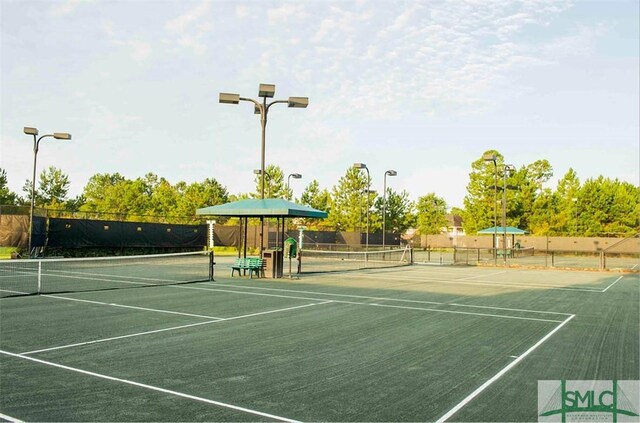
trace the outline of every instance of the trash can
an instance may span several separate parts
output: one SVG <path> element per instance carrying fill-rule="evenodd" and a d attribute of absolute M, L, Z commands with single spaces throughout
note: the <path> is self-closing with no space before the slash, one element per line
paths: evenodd
<path fill-rule="evenodd" d="M 282 251 L 278 250 L 263 250 L 262 257 L 265 262 L 265 278 L 282 278 L 283 260 L 283 256 Z"/>

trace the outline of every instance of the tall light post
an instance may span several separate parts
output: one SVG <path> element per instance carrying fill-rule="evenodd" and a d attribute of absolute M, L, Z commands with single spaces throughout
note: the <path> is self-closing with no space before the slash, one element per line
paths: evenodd
<path fill-rule="evenodd" d="M 219 93 L 219 102 L 225 104 L 237 104 L 241 101 L 246 101 L 254 103 L 254 114 L 260 114 L 261 130 L 261 174 L 262 178 L 261 197 L 264 200 L 264 186 L 265 164 L 265 149 L 266 139 L 265 137 L 268 112 L 271 106 L 275 104 L 286 104 L 291 108 L 306 108 L 309 102 L 308 97 L 290 97 L 286 100 L 275 100 L 268 103 L 267 98 L 273 98 L 275 91 L 275 85 L 271 84 L 260 84 L 258 96 L 262 98 L 262 102 L 254 99 L 242 97 L 238 94 L 228 93 Z"/>
<path fill-rule="evenodd" d="M 289 174 L 287 178 L 287 189 L 291 188 L 290 187 L 290 178 L 299 179 L 303 178 L 302 177 L 302 175 L 298 173 L 291 173 L 293 174 Z"/>
<path fill-rule="evenodd" d="M 504 164 L 503 181 L 503 185 L 502 189 L 503 193 L 502 206 L 502 215 L 503 237 L 503 242 L 502 244 L 504 265 L 506 266 L 507 262 L 507 257 L 506 242 L 507 238 L 506 219 L 506 192 L 508 188 L 506 181 L 507 173 L 511 174 L 511 172 L 515 171 L 515 166 L 508 164 Z"/>
<path fill-rule="evenodd" d="M 275 104 L 286 104 L 291 108 L 307 108 L 309 101 L 308 97 L 290 97 L 286 100 L 275 100 L 269 103 L 267 101 L 268 98 L 273 98 L 275 93 L 275 84 L 260 84 L 258 96 L 262 98 L 262 102 L 254 99 L 242 97 L 238 94 L 230 93 L 219 93 L 219 102 L 225 104 L 237 104 L 241 101 L 246 101 L 254 103 L 254 113 L 260 115 L 261 131 L 261 199 L 264 199 L 265 159 L 265 147 L 266 141 L 265 137 L 268 111 Z M 261 217 L 260 248 L 262 254 L 263 246 L 264 224 L 263 226 L 264 217 Z"/>
<path fill-rule="evenodd" d="M 486 162 L 492 161 L 494 165 L 494 240 L 493 251 L 494 261 L 494 265 L 497 265 L 497 180 L 498 176 L 497 171 L 497 156 L 494 154 L 488 153 L 483 155 L 482 159 Z"/>
<path fill-rule="evenodd" d="M 370 206 L 369 202 L 370 192 L 370 181 L 371 181 L 369 169 L 367 168 L 366 164 L 362 163 L 354 163 L 353 166 L 354 169 L 365 169 L 367 173 L 367 179 L 366 202 L 366 226 L 365 251 L 368 251 L 369 241 L 369 210 Z"/>
<path fill-rule="evenodd" d="M 42 139 L 50 137 L 61 140 L 71 140 L 71 134 L 67 133 L 56 133 L 43 135 L 38 137 L 39 132 L 37 128 L 29 127 L 24 127 L 23 132 L 27 135 L 32 135 L 34 141 L 33 150 L 34 154 L 33 167 L 33 172 L 31 184 L 31 197 L 30 212 L 29 235 L 28 249 L 29 258 L 32 258 L 32 246 L 33 222 L 35 203 L 35 180 L 36 176 L 37 154 L 39 150 L 39 144 Z"/>
<path fill-rule="evenodd" d="M 382 239 L 382 243 L 383 251 L 385 248 L 385 240 L 386 220 L 386 196 L 387 192 L 386 183 L 386 177 L 389 176 L 397 176 L 397 171 L 393 170 L 387 170 L 384 175 L 383 190 L 383 218 Z"/>
<path fill-rule="evenodd" d="M 578 212 L 577 203 L 578 199 L 575 197 L 573 197 L 572 200 L 574 215 L 574 236 L 578 237 Z"/>

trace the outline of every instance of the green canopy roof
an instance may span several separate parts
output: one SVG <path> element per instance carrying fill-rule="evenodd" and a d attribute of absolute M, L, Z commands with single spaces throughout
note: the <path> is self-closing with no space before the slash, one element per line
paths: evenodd
<path fill-rule="evenodd" d="M 327 212 L 298 204 L 282 199 L 270 198 L 268 199 L 249 199 L 237 201 L 219 205 L 202 208 L 196 210 L 196 215 L 228 216 L 239 217 L 296 217 L 319 218 L 327 218 Z"/>
<path fill-rule="evenodd" d="M 505 234 L 505 227 L 500 226 L 498 227 L 492 227 L 488 228 L 478 231 L 478 234 L 493 234 L 497 232 L 497 234 Z M 506 226 L 506 233 L 512 235 L 522 235 L 526 233 L 526 231 L 515 227 L 510 226 Z"/>

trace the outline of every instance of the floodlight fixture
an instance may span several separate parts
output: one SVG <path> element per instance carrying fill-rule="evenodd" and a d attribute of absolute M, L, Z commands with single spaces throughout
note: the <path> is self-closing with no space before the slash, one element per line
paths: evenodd
<path fill-rule="evenodd" d="M 229 93 L 220 93 L 219 96 L 219 103 L 228 104 L 238 104 L 240 100 L 240 96 L 239 94 Z"/>
<path fill-rule="evenodd" d="M 293 108 L 307 108 L 309 101 L 308 97 L 289 97 L 288 100 L 288 107 Z"/>
<path fill-rule="evenodd" d="M 37 128 L 29 127 L 24 127 L 23 130 L 25 134 L 30 135 L 37 136 L 39 132 Z"/>
<path fill-rule="evenodd" d="M 55 139 L 64 140 L 71 140 L 72 137 L 71 134 L 67 133 L 54 133 L 53 136 Z"/>
<path fill-rule="evenodd" d="M 272 98 L 274 97 L 275 91 L 275 85 L 273 84 L 262 84 L 262 82 L 259 86 L 259 97 Z"/>
<path fill-rule="evenodd" d="M 491 153 L 485 153 L 482 157 L 483 160 L 489 162 L 487 161 L 491 161 L 495 163 L 497 161 L 497 157 L 495 154 Z"/>
<path fill-rule="evenodd" d="M 290 178 L 299 179 L 303 178 L 302 177 L 302 174 L 296 173 L 292 173 L 288 175 L 287 180 L 287 189 L 289 189 L 290 185 Z"/>

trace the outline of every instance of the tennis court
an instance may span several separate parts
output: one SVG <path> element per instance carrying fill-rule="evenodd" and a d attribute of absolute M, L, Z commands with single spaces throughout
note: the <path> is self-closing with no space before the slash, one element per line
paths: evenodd
<path fill-rule="evenodd" d="M 578 379 L 639 379 L 639 283 L 638 274 L 436 266 L 407 266 L 300 275 L 299 279 L 230 278 L 233 258 L 216 258 L 215 280 L 194 283 L 172 282 L 155 268 L 145 274 L 140 266 L 79 267 L 41 271 L 41 278 L 56 273 L 41 295 L 16 295 L 15 277 L 0 280 L 13 294 L 0 299 L 0 416 L 7 420 L 90 421 L 537 421 L 537 380 Z M 208 274 L 205 266 L 193 278 Z"/>

